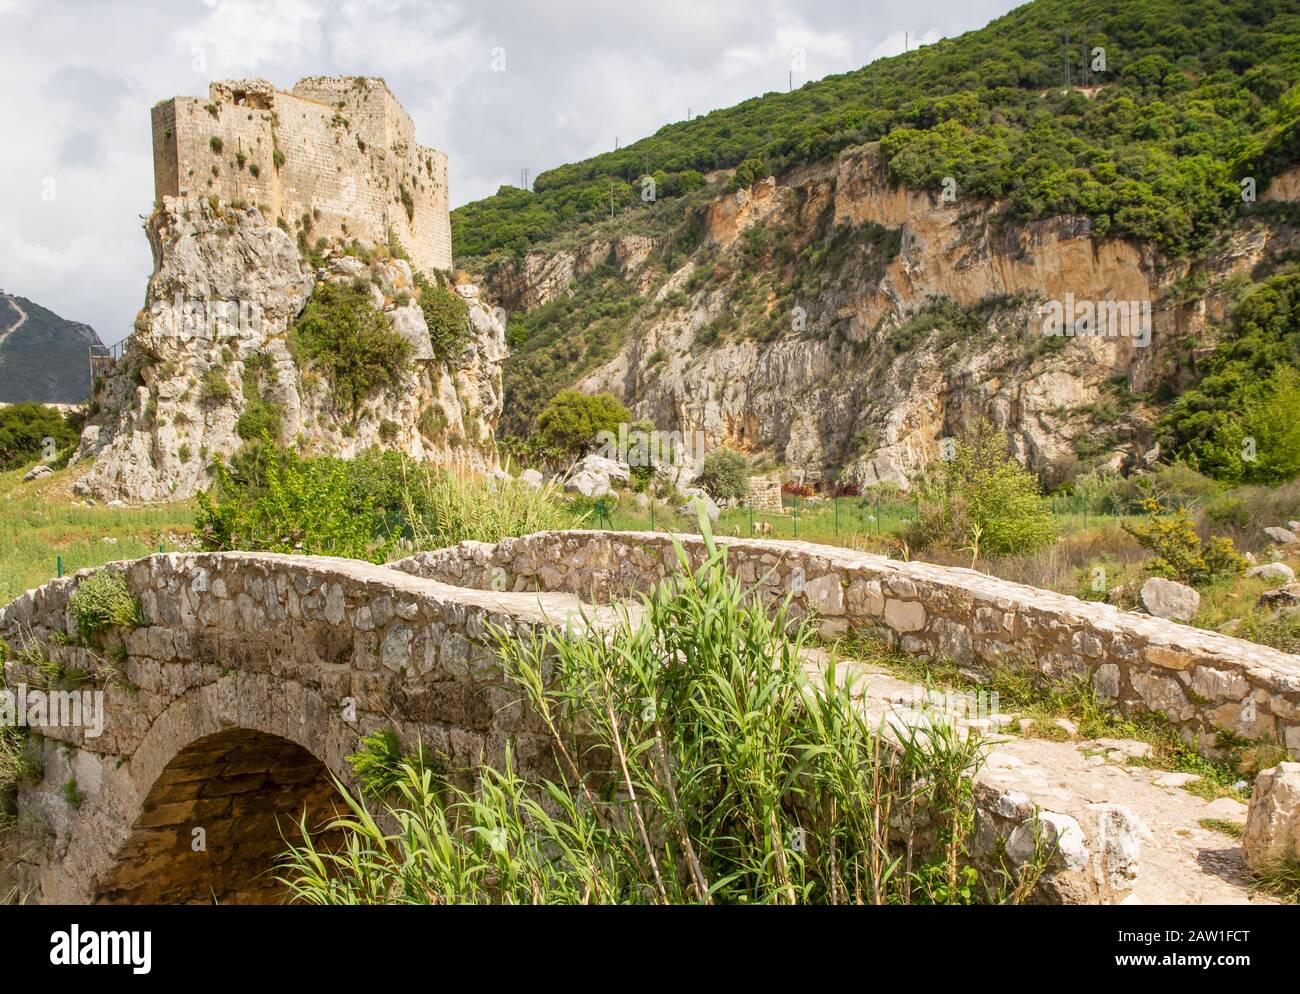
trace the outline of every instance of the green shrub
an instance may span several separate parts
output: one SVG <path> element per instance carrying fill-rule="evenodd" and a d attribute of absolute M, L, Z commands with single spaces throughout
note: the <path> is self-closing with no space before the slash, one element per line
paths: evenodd
<path fill-rule="evenodd" d="M 69 601 L 69 607 L 78 635 L 87 642 L 96 642 L 104 632 L 114 627 L 134 628 L 146 624 L 139 601 L 129 593 L 123 574 L 101 568 L 80 580 Z"/>
<path fill-rule="evenodd" d="M 422 410 L 419 418 L 418 425 L 421 435 L 425 438 L 431 440 L 440 440 L 448 428 L 449 421 L 445 412 L 441 405 L 436 403 Z"/>
<path fill-rule="evenodd" d="M 377 390 L 395 388 L 407 366 L 411 343 L 391 329 L 387 317 L 372 305 L 366 283 L 358 281 L 346 284 L 325 282 L 317 285 L 310 300 L 290 329 L 290 347 L 300 364 L 314 366 L 324 373 L 332 385 L 335 405 L 354 420 L 364 400 Z"/>
<path fill-rule="evenodd" d="M 429 333 L 434 353 L 439 360 L 451 366 L 457 364 L 471 338 L 471 331 L 467 304 L 458 292 L 438 281 L 431 281 L 418 271 L 415 275 L 415 283 L 419 293 L 418 299 Z"/>
<path fill-rule="evenodd" d="M 74 777 L 66 781 L 60 790 L 60 794 L 72 809 L 79 809 L 85 801 L 85 794 L 80 788 L 77 779 Z"/>
<path fill-rule="evenodd" d="M 705 457 L 697 482 L 709 495 L 717 501 L 739 500 L 747 495 L 750 470 L 748 460 L 740 453 L 730 449 L 722 448 L 708 453 Z"/>
<path fill-rule="evenodd" d="M 395 731 L 390 728 L 379 730 L 363 737 L 357 752 L 347 757 L 357 780 L 366 794 L 376 798 L 385 798 L 395 790 L 403 778 L 402 765 L 409 760 Z"/>
<path fill-rule="evenodd" d="M 68 449 L 77 443 L 78 434 L 71 423 L 55 408 L 34 403 L 24 402 L 0 408 L 0 471 L 12 469 L 45 456 L 45 438 L 52 438 L 56 453 Z"/>
<path fill-rule="evenodd" d="M 252 441 L 265 437 L 275 440 L 279 438 L 282 424 L 282 407 L 277 403 L 267 401 L 259 397 L 253 397 L 246 405 L 244 410 L 236 421 L 235 429 L 238 436 L 245 441 Z"/>
<path fill-rule="evenodd" d="M 540 489 L 432 467 L 395 452 L 369 451 L 350 461 L 321 456 L 308 458 L 278 449 L 266 439 L 245 449 L 229 467 L 217 465 L 217 485 L 197 498 L 196 529 L 204 549 L 212 551 L 242 550 L 331 555 L 383 562 L 394 557 L 400 539 L 413 548 L 441 548 L 466 539 L 489 542 L 537 531 L 573 527 L 574 521 L 553 485 Z"/>
<path fill-rule="evenodd" d="M 1221 578 L 1241 574 L 1249 564 L 1235 549 L 1231 540 L 1222 536 L 1213 538 L 1207 543 L 1202 542 L 1189 512 L 1183 507 L 1171 515 L 1164 515 L 1162 506 L 1153 498 L 1142 502 L 1148 517 L 1143 521 L 1123 524 L 1123 529 L 1156 556 L 1146 564 L 1149 572 L 1196 586 L 1201 586 Z"/>
<path fill-rule="evenodd" d="M 1031 552 L 1049 545 L 1056 536 L 1051 514 L 1040 493 L 1037 480 L 1007 453 L 1005 434 L 985 419 L 956 442 L 952 459 L 940 463 L 936 476 L 921 481 L 921 494 L 924 504 L 921 518 L 909 527 L 906 539 L 916 548 L 942 543 L 953 549 L 970 549 L 974 558 L 983 553 L 1012 554 Z"/>
<path fill-rule="evenodd" d="M 327 457 L 303 458 L 293 451 L 277 452 L 267 442 L 261 452 L 260 477 L 240 480 L 221 464 L 216 465 L 217 482 L 212 491 L 199 494 L 195 526 L 205 551 L 245 550 L 330 555 L 381 562 L 389 558 L 396 536 L 386 533 L 373 501 L 357 494 L 348 462 Z"/>
<path fill-rule="evenodd" d="M 615 397 L 607 393 L 591 396 L 567 388 L 556 394 L 538 416 L 534 424 L 534 435 L 538 444 L 557 459 L 571 458 L 587 452 L 596 445 L 596 437 L 599 432 L 606 431 L 617 433 L 619 426 L 630 422 L 630 413 Z"/>
<path fill-rule="evenodd" d="M 202 404 L 214 406 L 228 402 L 233 396 L 233 392 L 223 370 L 214 367 L 207 370 L 201 382 L 199 399 Z"/>

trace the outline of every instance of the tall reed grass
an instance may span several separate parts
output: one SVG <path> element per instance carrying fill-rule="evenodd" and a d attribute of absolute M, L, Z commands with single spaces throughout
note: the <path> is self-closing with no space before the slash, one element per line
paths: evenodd
<path fill-rule="evenodd" d="M 392 762 L 366 779 L 389 793 L 380 801 L 342 791 L 346 809 L 327 829 L 343 832 L 346 843 L 331 850 L 318 844 L 311 825 L 303 823 L 278 870 L 292 900 L 309 903 L 736 903 L 774 904 L 1004 901 L 1024 899 L 1042 866 L 1014 867 L 997 879 L 982 879 L 969 864 L 967 846 L 973 826 L 972 778 L 982 759 L 981 744 L 940 723 L 889 739 L 864 716 L 855 679 L 833 665 L 821 680 L 806 675 L 803 651 L 812 629 L 782 606 L 768 607 L 727 570 L 725 549 L 716 545 L 702 520 L 708 558 L 694 570 L 679 545 L 679 572 L 647 596 L 638 618 L 627 613 L 612 631 L 578 634 L 554 632 L 521 639 L 497 631 L 496 646 L 510 681 L 551 739 L 554 763 L 550 777 L 524 777 L 508 751 L 501 766 L 446 772 L 422 754 Z"/>

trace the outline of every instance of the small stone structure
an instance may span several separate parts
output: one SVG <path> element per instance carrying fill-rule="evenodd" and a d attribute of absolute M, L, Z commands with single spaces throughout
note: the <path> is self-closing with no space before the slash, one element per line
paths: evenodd
<path fill-rule="evenodd" d="M 158 102 L 152 111 L 155 200 L 188 194 L 256 205 L 314 241 L 319 238 L 386 245 L 390 230 L 400 239 L 416 267 L 427 272 L 452 268 L 446 153 L 417 145 L 412 121 L 382 79 L 363 77 L 311 77 L 300 80 L 287 94 L 261 78 L 210 83 L 208 99 L 180 96 Z"/>
<path fill-rule="evenodd" d="M 745 504 L 759 511 L 767 511 L 780 512 L 782 508 L 782 498 L 781 483 L 779 475 L 754 475 L 749 478 Z"/>
<path fill-rule="evenodd" d="M 1087 681 L 1101 699 L 1142 711 L 1162 712 L 1182 736 L 1205 754 L 1215 755 L 1216 730 L 1225 729 L 1242 738 L 1285 745 L 1291 756 L 1300 758 L 1300 657 L 1237 639 L 1002 580 L 969 569 L 911 562 L 797 541 L 726 539 L 731 566 L 745 582 L 757 583 L 775 599 L 793 593 L 796 607 L 818 613 L 826 635 L 854 629 L 875 631 L 910 654 L 948 657 L 967 667 L 1030 666 L 1046 681 Z M 669 536 L 661 533 L 573 532 L 538 534 L 487 545 L 470 543 L 396 562 L 396 568 L 461 585 L 513 590 L 569 591 L 594 602 L 645 589 L 677 565 Z M 680 539 L 695 558 L 703 555 L 702 539 L 689 535 Z"/>

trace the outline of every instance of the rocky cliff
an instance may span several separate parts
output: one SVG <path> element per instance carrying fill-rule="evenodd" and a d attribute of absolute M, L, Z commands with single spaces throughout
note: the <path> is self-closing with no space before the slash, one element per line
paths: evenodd
<path fill-rule="evenodd" d="M 906 485 L 908 475 L 939 454 L 940 441 L 982 415 L 1004 426 L 1024 463 L 1047 474 L 1088 465 L 1130 466 L 1146 457 L 1162 405 L 1178 392 L 1191 356 L 1211 342 L 1234 279 L 1298 246 L 1294 226 L 1257 217 L 1243 218 L 1200 265 L 1167 260 L 1147 245 L 1097 236 L 1085 217 L 1058 217 L 1019 224 L 1002 203 L 940 192 L 919 192 L 893 182 L 877 145 L 848 149 L 832 160 L 729 192 L 719 181 L 698 207 L 689 242 L 676 232 L 657 239 L 600 231 L 579 246 L 532 252 L 487 274 L 489 289 L 505 307 L 527 311 L 565 294 L 582 293 L 582 276 L 604 265 L 637 302 L 613 356 L 575 379 L 583 392 L 609 390 L 664 430 L 703 430 L 708 441 L 772 459 L 811 479 L 832 477 Z M 1134 335 L 1044 335 L 1046 315 L 1069 302 L 1133 305 Z M 1276 182 L 1265 197 L 1294 199 L 1290 186 Z M 1150 335 L 1138 335 L 1144 306 L 1150 310 Z"/>
<path fill-rule="evenodd" d="M 304 260 L 292 237 L 255 208 L 204 199 L 166 197 L 145 225 L 156 261 L 144 308 L 122 354 L 95 391 L 89 420 L 73 461 L 87 468 L 76 487 L 82 494 L 140 502 L 188 498 L 211 484 L 213 459 L 228 460 L 245 443 L 270 427 L 276 442 L 299 444 L 304 450 L 348 457 L 374 445 L 444 464 L 487 469 L 497 464 L 493 434 L 501 409 L 501 364 L 505 355 L 504 330 L 471 284 L 455 288 L 467 306 L 470 329 L 461 354 L 435 357 L 410 264 L 382 253 L 343 254 L 325 249 L 318 268 Z M 359 281 L 388 326 L 411 344 L 397 383 L 371 391 L 355 412 L 340 407 L 326 377 L 294 353 L 290 327 L 319 286 Z"/>

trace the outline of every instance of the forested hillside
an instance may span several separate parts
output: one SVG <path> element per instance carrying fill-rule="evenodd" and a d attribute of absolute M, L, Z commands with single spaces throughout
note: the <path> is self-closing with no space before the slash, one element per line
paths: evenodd
<path fill-rule="evenodd" d="M 976 31 L 840 75 L 672 125 L 623 149 L 544 172 L 531 192 L 510 188 L 452 213 L 455 257 L 510 311 L 504 433 L 525 436 L 542 405 L 561 388 L 610 389 L 636 412 L 665 428 L 702 428 L 714 439 L 813 472 L 899 479 L 922 462 L 940 434 L 979 412 L 1002 422 L 1022 459 L 1057 479 L 1081 466 L 1129 466 L 1152 445 L 1225 478 L 1263 481 L 1288 475 L 1285 439 L 1269 436 L 1275 463 L 1247 463 L 1233 453 L 1297 405 L 1300 349 L 1292 321 L 1300 191 L 1300 6 L 1280 0 L 1035 1 Z M 1065 293 L 1111 300 L 1118 288 L 1153 305 L 1158 339 L 1152 349 L 1095 354 L 1083 365 L 1045 340 L 1018 340 L 1033 308 Z M 655 201 L 641 199 L 646 170 L 655 179 Z M 803 415 L 809 402 L 825 408 L 816 420 Z"/>
<path fill-rule="evenodd" d="M 662 199 L 692 191 L 709 170 L 743 166 L 740 181 L 827 158 L 846 147 L 882 139 L 895 177 L 914 186 L 934 186 L 950 175 L 970 193 L 1007 198 L 1020 219 L 1083 212 L 1095 219 L 1098 236 L 1114 234 L 1153 240 L 1173 253 L 1202 249 L 1230 213 L 1241 176 L 1252 175 L 1261 187 L 1300 154 L 1300 98 L 1293 87 L 1300 72 L 1300 8 L 1287 0 L 1037 0 L 973 32 L 783 93 L 771 93 L 687 122 L 676 122 L 625 148 L 541 173 L 531 193 L 512 188 L 452 212 L 456 261 L 521 250 L 609 212 L 610 179 L 619 211 L 641 207 L 639 179 L 649 168 Z M 1074 87 L 1105 87 L 1095 100 L 1080 88 L 1043 99 L 1043 91 L 1063 86 L 1067 73 Z M 1095 48 L 1104 50 L 1105 70 L 1094 70 Z"/>

